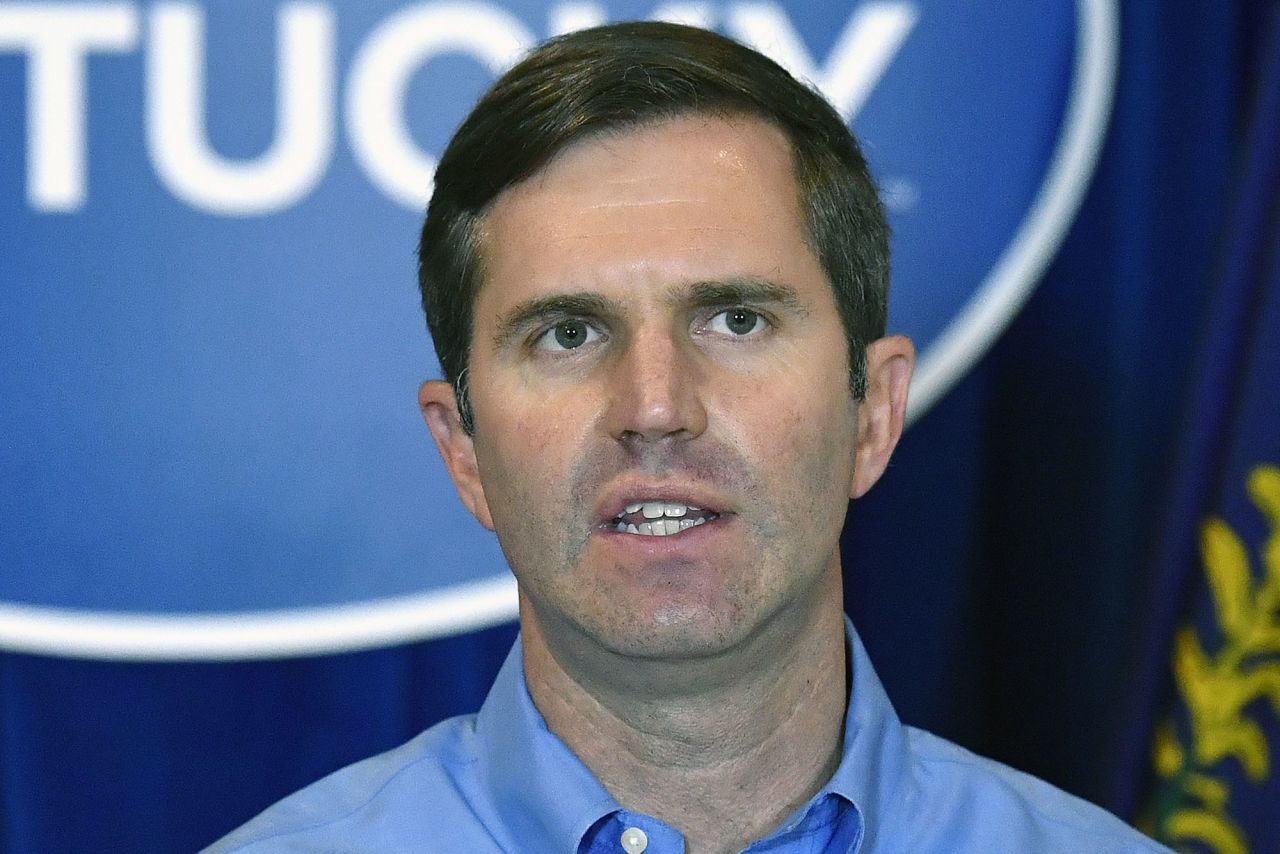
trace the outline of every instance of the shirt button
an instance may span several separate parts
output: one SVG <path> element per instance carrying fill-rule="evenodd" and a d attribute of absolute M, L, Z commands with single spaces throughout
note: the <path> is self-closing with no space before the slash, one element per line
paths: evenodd
<path fill-rule="evenodd" d="M 642 854 L 647 847 L 648 842 L 646 834 L 640 828 L 632 827 L 627 829 L 622 833 L 620 842 L 623 849 L 629 854 Z"/>

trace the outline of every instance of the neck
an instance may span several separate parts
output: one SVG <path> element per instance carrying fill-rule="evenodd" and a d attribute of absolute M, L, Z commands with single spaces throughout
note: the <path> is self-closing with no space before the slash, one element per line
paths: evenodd
<path fill-rule="evenodd" d="M 683 832 L 689 854 L 735 852 L 771 831 L 823 786 L 839 764 L 847 690 L 839 572 L 798 613 L 780 614 L 737 647 L 715 656 L 686 660 L 634 659 L 592 647 L 591 654 L 562 655 L 527 600 L 521 599 L 521 617 L 526 673 L 531 696 L 553 732 L 566 743 L 624 808 L 656 817 Z"/>

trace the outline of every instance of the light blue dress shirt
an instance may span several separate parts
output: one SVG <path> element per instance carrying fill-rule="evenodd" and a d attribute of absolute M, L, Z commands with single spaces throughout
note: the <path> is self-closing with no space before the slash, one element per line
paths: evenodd
<path fill-rule="evenodd" d="M 285 852 L 419 852 L 443 854 L 634 854 L 641 839 L 644 854 L 681 854 L 685 847 L 680 832 L 649 816 L 624 810 L 559 738 L 550 732 L 528 694 L 517 640 L 479 713 L 443 721 L 399 748 L 345 768 L 287 798 L 206 850 L 206 854 Z M 1111 854 L 1167 851 L 1104 811 L 1032 777 L 976 755 L 931 734 L 900 723 L 851 624 L 847 624 L 852 684 L 845 725 L 842 760 L 829 783 L 769 836 L 744 850 L 774 854 L 818 854 L 822 852 L 940 854 L 1015 852 L 1031 854 Z"/>

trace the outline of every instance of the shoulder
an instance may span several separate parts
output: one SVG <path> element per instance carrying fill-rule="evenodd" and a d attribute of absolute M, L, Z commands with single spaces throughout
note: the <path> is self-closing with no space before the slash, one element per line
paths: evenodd
<path fill-rule="evenodd" d="M 1097 854 L 1142 854 L 1168 851 L 1106 811 L 1034 777 L 974 753 L 922 730 L 906 727 L 906 737 L 911 759 L 905 769 L 906 779 L 901 781 L 904 805 L 912 815 L 933 817 L 929 822 L 896 822 L 896 826 L 913 826 L 909 834 L 919 834 L 902 851 L 1004 851 L 1046 854 L 1087 851 Z M 895 850 L 901 839 L 882 850 Z"/>
<path fill-rule="evenodd" d="M 487 845 L 483 810 L 480 806 L 474 714 L 443 721 L 400 747 L 346 767 L 280 801 L 242 827 L 207 848 L 203 854 L 262 854 L 266 852 L 333 850 L 398 851 L 429 844 L 430 851 L 498 852 L 498 847 Z M 431 843 L 447 829 L 448 837 Z"/>

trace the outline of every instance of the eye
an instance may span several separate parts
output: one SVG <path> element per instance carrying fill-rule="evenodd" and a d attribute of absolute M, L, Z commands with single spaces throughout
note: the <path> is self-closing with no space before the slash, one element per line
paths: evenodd
<path fill-rule="evenodd" d="M 767 322 L 760 314 L 744 307 L 736 307 L 719 312 L 713 316 L 707 324 L 706 328 L 716 333 L 739 337 L 746 336 L 763 330 Z"/>
<path fill-rule="evenodd" d="M 535 342 L 535 348 L 550 351 L 566 351 L 575 349 L 600 338 L 600 333 L 586 322 L 580 319 L 568 319 L 559 322 L 539 335 Z"/>

